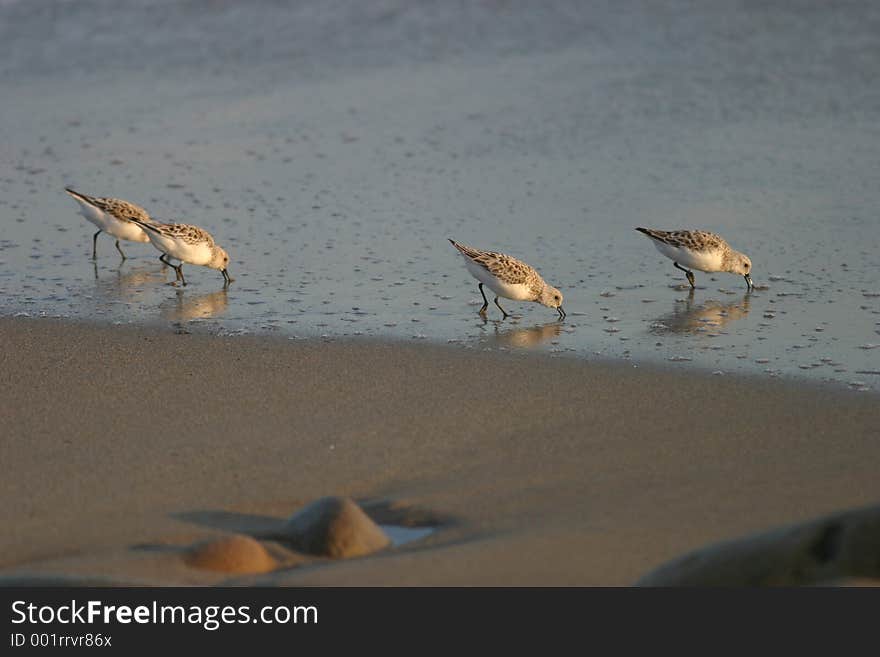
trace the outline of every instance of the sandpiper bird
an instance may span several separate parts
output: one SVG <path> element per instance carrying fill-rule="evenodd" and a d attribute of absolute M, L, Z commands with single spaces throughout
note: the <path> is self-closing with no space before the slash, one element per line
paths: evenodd
<path fill-rule="evenodd" d="M 93 235 L 93 259 L 96 259 L 96 241 L 99 234 L 105 232 L 117 238 L 116 247 L 124 261 L 126 257 L 119 244 L 120 239 L 136 242 L 147 243 L 149 239 L 142 228 L 132 220 L 136 219 L 149 224 L 152 220 L 147 211 L 135 204 L 119 199 L 107 197 L 94 197 L 79 193 L 69 187 L 64 190 L 79 203 L 82 215 L 100 229 Z"/>
<path fill-rule="evenodd" d="M 742 275 L 750 291 L 754 286 L 750 275 L 751 261 L 746 255 L 731 248 L 725 240 L 715 233 L 695 230 L 664 231 L 639 227 L 635 229 L 650 237 L 658 251 L 673 261 L 675 267 L 685 272 L 691 288 L 695 288 L 694 275 L 687 267 L 706 272 L 727 272 Z"/>
<path fill-rule="evenodd" d="M 511 256 L 501 253 L 485 251 L 463 245 L 449 239 L 453 246 L 462 254 L 468 271 L 479 281 L 479 289 L 485 302 L 478 313 L 485 316 L 488 305 L 488 301 L 482 287 L 486 284 L 496 295 L 494 302 L 503 314 L 503 318 L 507 319 L 508 313 L 499 305 L 498 298 L 503 297 L 515 300 L 537 302 L 557 310 L 560 319 L 564 319 L 566 314 L 562 307 L 563 297 L 559 290 L 547 284 L 534 268 Z"/>
<path fill-rule="evenodd" d="M 163 253 L 159 259 L 165 264 L 175 269 L 176 281 L 180 281 L 183 286 L 187 285 L 182 272 L 182 264 L 187 263 L 204 266 L 220 270 L 224 278 L 224 284 L 228 285 L 233 280 L 229 275 L 227 269 L 229 258 L 225 250 L 215 243 L 213 237 L 205 230 L 194 225 L 169 223 L 147 222 L 136 219 L 131 220 L 143 228 L 154 247 Z M 179 260 L 181 264 L 176 266 L 169 261 L 168 257 Z"/>

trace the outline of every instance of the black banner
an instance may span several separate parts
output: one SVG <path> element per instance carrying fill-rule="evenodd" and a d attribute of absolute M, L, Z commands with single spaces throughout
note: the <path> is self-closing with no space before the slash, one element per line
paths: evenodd
<path fill-rule="evenodd" d="M 769 636 L 784 638 L 787 650 L 798 644 L 844 650 L 863 632 L 868 638 L 875 624 L 880 596 L 877 589 L 735 589 L 391 588 L 0 588 L 3 655 L 51 648 L 130 652 L 145 649 L 217 648 L 244 649 L 272 646 L 291 649 L 349 647 L 354 643 L 373 652 L 395 647 L 415 651 L 443 646 L 464 648 L 463 639 L 476 636 L 491 640 L 496 647 L 538 647 L 542 653 L 563 650 L 563 642 L 578 641 L 582 650 L 594 645 L 654 649 L 669 642 L 698 644 L 702 641 L 755 648 L 754 640 Z"/>

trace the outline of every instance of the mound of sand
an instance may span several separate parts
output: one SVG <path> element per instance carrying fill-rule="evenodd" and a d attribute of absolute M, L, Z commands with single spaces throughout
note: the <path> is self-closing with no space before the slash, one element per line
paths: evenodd
<path fill-rule="evenodd" d="M 211 539 L 198 543 L 187 550 L 183 558 L 185 563 L 191 567 L 228 573 L 247 574 L 265 573 L 276 568 L 278 564 L 261 543 L 251 537 L 240 534 L 234 534 L 219 538 Z"/>
<path fill-rule="evenodd" d="M 297 550 L 314 555 L 336 558 L 348 558 L 366 555 L 388 547 L 391 543 L 390 539 L 380 527 L 351 499 L 343 497 L 324 497 L 313 502 L 302 509 L 287 521 L 283 535 L 277 538 L 288 543 Z"/>

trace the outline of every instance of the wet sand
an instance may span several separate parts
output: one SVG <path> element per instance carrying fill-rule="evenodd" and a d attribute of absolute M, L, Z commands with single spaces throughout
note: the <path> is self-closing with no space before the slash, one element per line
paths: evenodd
<path fill-rule="evenodd" d="M 332 342 L 178 334 L 165 330 L 0 318 L 0 416 L 3 420 L 0 524 L 0 581 L 53 581 L 170 584 L 226 583 L 380 585 L 629 585 L 662 563 L 702 545 L 877 502 L 880 410 L 876 394 L 811 386 L 528 354 L 503 354 L 437 346 L 364 341 Z M 175 549 L 232 532 L 256 535 L 326 494 L 352 496 L 376 519 L 437 526 L 428 538 L 361 558 L 302 562 L 283 554 L 276 571 L 249 576 L 188 568 Z"/>

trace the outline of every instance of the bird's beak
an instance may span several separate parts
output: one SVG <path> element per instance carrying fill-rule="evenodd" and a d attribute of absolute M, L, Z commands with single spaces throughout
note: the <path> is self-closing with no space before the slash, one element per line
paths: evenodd
<path fill-rule="evenodd" d="M 744 275 L 744 277 L 747 283 L 748 289 L 750 290 L 755 287 L 754 286 L 753 282 L 749 273 L 748 273 Z"/>
<path fill-rule="evenodd" d="M 557 310 L 560 319 L 565 319 L 566 315 L 565 311 L 564 310 L 561 306 L 557 306 Z"/>
<path fill-rule="evenodd" d="M 235 279 L 232 279 L 228 273 L 227 269 L 224 269 L 220 271 L 223 275 L 226 286 L 227 285 L 233 281 Z"/>

